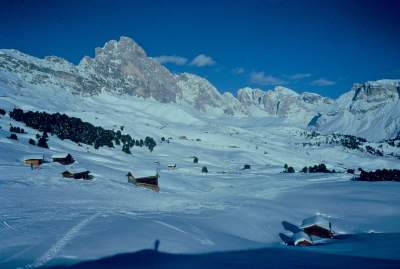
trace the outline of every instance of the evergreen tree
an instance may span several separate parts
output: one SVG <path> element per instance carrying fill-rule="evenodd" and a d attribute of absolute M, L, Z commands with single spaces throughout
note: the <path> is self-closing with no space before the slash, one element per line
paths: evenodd
<path fill-rule="evenodd" d="M 47 143 L 47 134 L 45 131 L 42 136 L 38 141 L 37 146 L 45 148 L 49 148 L 48 144 Z"/>
<path fill-rule="evenodd" d="M 16 134 L 15 133 L 11 133 L 13 134 L 9 134 L 11 135 L 7 138 L 14 140 L 18 140 L 18 138 Z"/>
<path fill-rule="evenodd" d="M 132 154 L 131 153 L 130 149 L 129 144 L 124 144 L 122 148 L 122 151 L 128 154 Z"/>

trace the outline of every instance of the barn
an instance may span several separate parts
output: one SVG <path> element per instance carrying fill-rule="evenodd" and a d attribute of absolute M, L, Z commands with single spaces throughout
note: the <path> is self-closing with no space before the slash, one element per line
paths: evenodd
<path fill-rule="evenodd" d="M 134 185 L 150 189 L 157 192 L 159 191 L 158 181 L 159 175 L 158 173 L 154 176 L 136 177 L 135 178 L 131 172 L 128 172 L 127 176 L 128 178 L 128 182 L 131 183 L 136 184 Z"/>
<path fill-rule="evenodd" d="M 293 242 L 295 246 L 309 246 L 313 245 L 313 243 L 310 237 L 304 232 L 301 231 L 296 233 L 293 236 Z"/>
<path fill-rule="evenodd" d="M 62 176 L 65 178 L 81 179 L 85 180 L 89 180 L 93 178 L 94 177 L 90 175 L 90 171 L 89 171 L 85 169 L 80 169 L 76 170 L 67 170 L 62 173 Z"/>
<path fill-rule="evenodd" d="M 68 165 L 74 163 L 74 160 L 71 154 L 67 153 L 58 153 L 60 154 L 55 154 L 51 157 L 53 161 L 53 162 L 57 162 L 63 165 Z"/>
<path fill-rule="evenodd" d="M 39 167 L 44 161 L 44 156 L 42 155 L 36 155 L 34 156 L 26 156 L 24 159 L 24 163 L 35 167 Z"/>
<path fill-rule="evenodd" d="M 334 233 L 332 231 L 331 225 L 330 221 L 320 215 L 317 215 L 312 217 L 304 219 L 302 223 L 301 228 L 305 233 L 311 236 L 311 235 L 323 238 L 333 238 Z"/>

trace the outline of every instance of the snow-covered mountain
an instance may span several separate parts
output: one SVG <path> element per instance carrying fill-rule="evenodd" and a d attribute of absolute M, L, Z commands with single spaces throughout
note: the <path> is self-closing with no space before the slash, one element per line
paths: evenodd
<path fill-rule="evenodd" d="M 33 84 L 40 84 L 59 87 L 72 90 L 75 94 L 92 95 L 97 94 L 103 91 L 120 94 L 127 94 L 147 98 L 151 97 L 160 102 L 176 102 L 176 98 L 181 98 L 182 93 L 179 87 L 177 87 L 175 77 L 166 68 L 147 56 L 144 50 L 131 39 L 126 37 L 121 37 L 119 41 L 112 40 L 106 43 L 103 48 L 96 48 L 95 58 L 84 57 L 78 65 L 74 65 L 61 58 L 52 56 L 41 59 L 30 56 L 14 50 L 0 50 L 0 68 L 6 71 L 17 74 L 22 79 Z"/>
<path fill-rule="evenodd" d="M 290 89 L 279 87 L 269 91 L 241 89 L 237 98 L 230 93 L 221 94 L 207 80 L 191 74 L 172 74 L 165 68 L 147 57 L 144 52 L 129 39 L 123 38 L 119 41 L 109 41 L 92 59 L 85 57 L 78 66 L 54 56 L 40 59 L 12 50 L 0 50 L 0 190 L 0 268 L 32 268 L 73 263 L 153 247 L 155 242 L 160 242 L 159 250 L 174 253 L 197 253 L 264 248 L 290 250 L 281 244 L 279 233 L 284 232 L 283 220 L 298 225 L 304 217 L 320 214 L 332 220 L 334 232 L 346 235 L 342 240 L 335 240 L 308 249 L 316 257 L 322 252 L 331 254 L 385 259 L 398 259 L 400 230 L 399 182 L 353 182 L 347 169 L 399 169 L 400 147 L 384 143 L 363 142 L 355 148 L 339 136 L 315 134 L 304 130 L 304 123 L 315 113 L 325 114 L 332 109 L 350 109 L 350 106 L 336 107 L 335 101 L 310 93 L 298 94 Z M 121 134 L 120 143 L 100 147 L 60 136 L 53 132 L 48 135 L 48 148 L 37 147 L 38 135 L 44 137 L 41 128 L 18 121 L 10 112 L 16 108 L 58 115 L 56 119 L 77 118 L 93 126 L 95 137 L 100 128 Z M 160 191 L 156 193 L 127 182 L 126 174 L 130 171 L 136 176 L 149 176 L 159 172 Z M 122 135 L 127 139 L 128 134 L 137 141 L 148 136 L 158 143 L 152 152 L 137 144 L 131 147 L 131 154 L 124 151 Z M 94 179 L 85 181 L 63 178 L 62 172 L 88 169 Z M 299 173 L 302 167 L 323 164 L 339 173 Z M 64 165 L 51 161 L 51 155 L 69 152 L 75 160 L 74 164 Z M 23 162 L 30 155 L 38 155 L 46 160 L 37 170 Z M 389 108 L 397 96 L 382 92 L 381 110 Z M 81 124 L 69 124 L 64 133 L 84 134 Z M 41 127 L 47 123 L 61 127 L 61 121 L 43 117 Z M 285 163 L 294 168 L 297 173 L 282 173 Z M 361 104 L 368 103 L 360 92 L 355 99 Z M 23 132 L 13 132 L 11 127 L 24 128 Z M 31 117 L 31 123 L 42 117 Z M 203 167 L 207 167 L 208 173 L 202 173 Z M 293 126 L 297 120 L 300 126 Z"/>
<path fill-rule="evenodd" d="M 400 80 L 380 80 L 376 81 L 369 81 L 365 83 L 360 83 L 354 84 L 352 90 L 339 97 L 337 101 L 338 107 L 336 110 L 322 115 L 315 119 L 312 125 L 317 127 L 318 130 L 325 132 L 337 132 L 365 137 L 371 140 L 380 140 L 388 138 L 394 138 L 400 136 Z"/>
<path fill-rule="evenodd" d="M 398 137 L 400 130 L 400 110 L 399 106 L 400 84 L 399 80 L 382 80 L 354 85 L 353 89 L 335 100 L 312 93 L 305 92 L 300 94 L 288 88 L 278 86 L 271 90 L 252 89 L 248 87 L 239 89 L 236 97 L 229 93 L 223 94 L 206 79 L 189 73 L 173 74 L 165 67 L 147 55 L 143 48 L 128 37 L 121 37 L 118 41 L 114 40 L 109 41 L 101 48 L 96 48 L 94 58 L 85 56 L 77 66 L 57 56 L 49 56 L 42 59 L 30 56 L 15 50 L 0 50 L 0 79 L 14 85 L 31 85 L 53 88 L 60 91 L 65 91 L 84 96 L 94 96 L 105 92 L 115 95 L 129 95 L 144 98 L 150 98 L 161 103 L 175 103 L 198 110 L 209 116 L 245 116 L 260 117 L 271 116 L 284 119 L 293 124 L 304 127 L 309 126 L 323 132 L 336 132 L 356 135 L 375 140 Z"/>
<path fill-rule="evenodd" d="M 335 105 L 335 101 L 332 100 L 314 93 L 305 93 L 299 94 L 288 88 L 280 86 L 276 86 L 273 90 L 265 91 L 259 89 L 243 88 L 238 91 L 238 100 L 249 110 L 251 115 L 256 115 L 263 116 L 261 115 L 276 116 L 287 119 L 290 121 L 295 123 L 306 124 L 317 114 L 332 110 Z"/>

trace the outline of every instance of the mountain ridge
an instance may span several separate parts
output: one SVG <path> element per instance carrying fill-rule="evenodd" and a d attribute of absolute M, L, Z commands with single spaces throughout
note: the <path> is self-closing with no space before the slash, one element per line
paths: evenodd
<path fill-rule="evenodd" d="M 95 54 L 93 58 L 84 55 L 79 64 L 75 65 L 57 56 L 47 56 L 41 59 L 23 53 L 16 50 L 0 49 L 0 72 L 4 74 L 8 73 L 16 74 L 19 79 L 34 85 L 45 85 L 71 91 L 74 94 L 85 96 L 97 95 L 103 92 L 120 95 L 125 94 L 145 98 L 151 98 L 162 103 L 175 103 L 191 107 L 210 116 L 248 116 L 259 117 L 270 116 L 282 118 L 304 127 L 308 126 L 322 132 L 341 132 L 347 134 L 358 135 L 376 140 L 397 137 L 400 133 L 399 108 L 400 88 L 400 80 L 386 80 L 370 81 L 363 83 L 355 83 L 350 91 L 345 93 L 335 100 L 315 93 L 306 92 L 298 93 L 286 87 L 278 86 L 271 90 L 265 90 L 247 87 L 239 89 L 236 96 L 230 93 L 222 93 L 206 79 L 196 75 L 187 73 L 174 74 L 165 67 L 148 56 L 143 48 L 130 38 L 122 36 L 119 40 L 111 40 L 105 43 L 103 47 L 95 49 Z M 376 127 L 383 130 L 371 134 Z"/>

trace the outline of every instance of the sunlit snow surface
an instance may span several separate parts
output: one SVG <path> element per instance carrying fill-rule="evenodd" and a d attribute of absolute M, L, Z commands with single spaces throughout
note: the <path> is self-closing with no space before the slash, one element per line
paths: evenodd
<path fill-rule="evenodd" d="M 304 166 L 325 162 L 328 167 L 342 171 L 346 168 L 400 168 L 399 159 L 374 156 L 356 151 L 345 150 L 339 146 L 324 146 L 304 149 L 301 144 L 306 138 L 300 134 L 303 130 L 288 125 L 284 120 L 275 118 L 253 118 L 247 119 L 227 118 L 211 119 L 190 108 L 131 97 L 117 97 L 104 94 L 96 97 L 81 97 L 41 87 L 16 90 L 4 80 L 0 84 L 0 107 L 9 110 L 16 106 L 25 109 L 66 113 L 105 128 L 116 129 L 123 125 L 126 132 L 137 138 L 148 135 L 155 138 L 158 144 L 153 153 L 134 146 L 131 156 L 123 153 L 120 148 L 101 148 L 97 150 L 90 146 L 81 147 L 70 141 L 49 137 L 50 150 L 28 145 L 28 139 L 34 137 L 37 132 L 11 120 L 8 116 L 0 118 L 0 222 L 0 268 L 28 268 L 70 263 L 154 247 L 155 240 L 160 240 L 160 251 L 172 253 L 199 253 L 260 248 L 289 248 L 281 244 L 278 233 L 283 231 L 282 220 L 300 225 L 303 218 L 319 213 L 329 217 L 337 234 L 357 235 L 310 248 L 305 251 L 400 260 L 399 234 L 400 230 L 400 184 L 395 182 L 371 183 L 350 181 L 351 177 L 346 173 L 328 174 L 282 174 L 283 164 L 287 163 L 299 171 Z M 94 176 L 92 181 L 66 180 L 60 175 L 67 168 L 57 163 L 48 163 L 33 171 L 22 163 L 24 155 L 43 154 L 47 157 L 60 152 L 70 152 L 77 162 L 71 167 L 89 169 Z M 160 192 L 156 193 L 127 183 L 126 173 L 153 175 L 157 168 L 155 161 L 160 161 Z M 23 126 L 28 134 L 18 134 L 19 141 L 7 139 L 10 121 L 15 126 Z M 159 144 L 161 136 L 173 138 L 169 144 Z M 175 163 L 178 169 L 168 170 L 166 165 Z M 209 174 L 200 173 L 203 166 L 208 166 Z M 244 164 L 251 164 L 251 170 L 241 170 Z M 200 162 L 194 165 L 191 156 L 197 156 Z M 178 138 L 186 135 L 187 140 Z"/>

